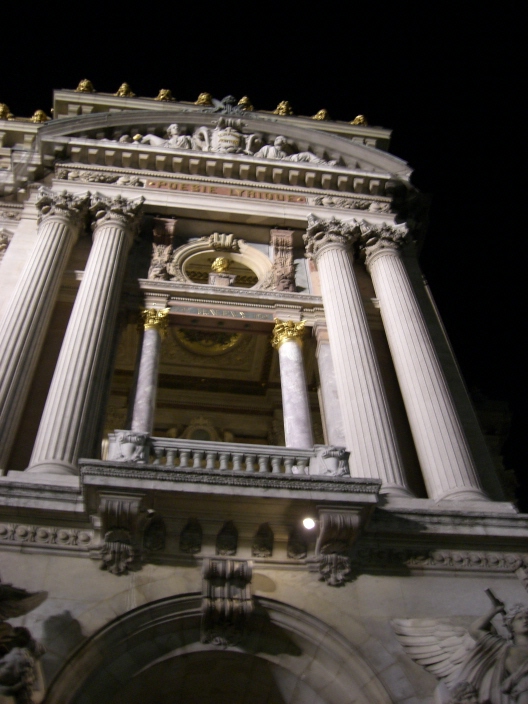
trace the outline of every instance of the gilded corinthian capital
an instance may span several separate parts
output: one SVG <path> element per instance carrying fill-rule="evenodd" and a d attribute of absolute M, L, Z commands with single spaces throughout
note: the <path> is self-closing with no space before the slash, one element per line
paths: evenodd
<path fill-rule="evenodd" d="M 365 256 L 367 268 L 375 256 L 383 252 L 397 252 L 403 245 L 409 241 L 409 233 L 406 225 L 390 225 L 386 223 L 378 224 L 372 224 L 364 220 L 358 223 L 361 234 L 359 239 L 361 251 Z"/>
<path fill-rule="evenodd" d="M 168 325 L 168 315 L 170 311 L 170 308 L 166 308 L 162 309 L 145 309 L 141 311 L 140 318 L 140 323 L 144 330 L 157 329 L 161 336 L 164 337 L 166 333 Z"/>
<path fill-rule="evenodd" d="M 279 349 L 284 342 L 292 340 L 301 343 L 304 335 L 305 321 L 296 322 L 291 320 L 287 321 L 283 321 L 276 319 L 271 342 L 272 346 L 276 349 Z"/>
<path fill-rule="evenodd" d="M 47 218 L 56 217 L 68 218 L 73 225 L 80 225 L 87 214 L 90 195 L 89 191 L 88 193 L 77 195 L 65 191 L 55 192 L 47 188 L 41 187 L 38 192 L 35 204 L 39 213 L 38 218 L 38 225 Z"/>
<path fill-rule="evenodd" d="M 309 214 L 308 219 L 308 227 L 306 232 L 303 236 L 307 254 L 309 258 L 317 259 L 322 250 L 330 245 L 348 248 L 354 243 L 359 236 L 360 232 L 359 227 L 357 222 L 344 222 L 333 217 L 329 219 L 320 219 L 313 214 Z"/>
<path fill-rule="evenodd" d="M 98 193 L 92 195 L 90 206 L 90 212 L 94 218 L 94 229 L 111 222 L 118 224 L 127 229 L 133 230 L 137 225 L 141 208 L 145 199 L 142 197 L 132 200 L 124 198 L 119 195 L 112 197 L 106 197 Z"/>

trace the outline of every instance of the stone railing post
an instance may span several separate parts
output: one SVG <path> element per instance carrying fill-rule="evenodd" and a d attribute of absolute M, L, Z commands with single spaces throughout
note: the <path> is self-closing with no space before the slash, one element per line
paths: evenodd
<path fill-rule="evenodd" d="M 158 371 L 162 337 L 165 335 L 168 323 L 167 317 L 169 312 L 169 308 L 163 309 L 144 309 L 141 314 L 141 324 L 144 330 L 143 335 L 138 376 L 135 395 L 131 427 L 132 431 L 143 433 L 151 435 L 153 430 L 156 401 Z"/>
<path fill-rule="evenodd" d="M 344 223 L 335 219 L 321 220 L 310 214 L 304 239 L 308 256 L 315 260 L 319 275 L 333 362 L 336 376 L 346 447 L 350 454 L 349 464 L 352 477 L 382 479 L 382 492 L 406 496 L 410 495 L 406 485 L 401 459 L 376 356 L 352 262 L 352 246 L 359 235 L 359 227 L 354 223 Z"/>
<path fill-rule="evenodd" d="M 426 486 L 430 497 L 436 499 L 482 500 L 487 498 L 482 488 L 456 408 L 431 337 L 401 256 L 401 248 L 408 236 L 405 226 L 396 227 L 388 225 L 375 226 L 363 221 L 360 225 L 362 247 L 366 256 L 366 264 L 372 278 L 379 304 L 382 318 Z"/>
<path fill-rule="evenodd" d="M 301 448 L 313 448 L 313 440 L 310 411 L 303 360 L 302 345 L 302 340 L 305 322 L 283 321 L 277 319 L 273 332 L 272 343 L 273 347 L 278 350 L 280 367 L 281 387 L 284 420 L 285 440 L 286 447 Z"/>
<path fill-rule="evenodd" d="M 75 196 L 66 192 L 56 193 L 43 188 L 38 193 L 36 205 L 39 215 L 36 241 L 18 281 L 0 326 L 0 468 L 6 469 L 9 456 L 50 320 L 65 269 L 73 247 L 84 224 L 90 194 Z"/>
<path fill-rule="evenodd" d="M 93 441 L 92 434 L 100 411 L 101 385 L 104 367 L 108 360 L 126 262 L 143 200 L 129 201 L 121 197 L 105 198 L 97 194 L 92 197 L 90 210 L 95 219 L 92 247 L 70 318 L 41 420 L 28 471 L 36 473 L 78 474 L 77 459 L 87 446 L 91 447 Z"/>

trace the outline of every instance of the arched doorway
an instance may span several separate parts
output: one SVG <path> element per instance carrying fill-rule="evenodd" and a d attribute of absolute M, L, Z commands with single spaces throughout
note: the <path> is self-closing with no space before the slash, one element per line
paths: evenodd
<path fill-rule="evenodd" d="M 220 649 L 200 641 L 201 600 L 199 595 L 183 595 L 154 602 L 129 612 L 111 622 L 84 643 L 65 664 L 51 685 L 46 700 L 47 704 L 211 704 L 348 704 L 353 701 L 357 704 L 390 704 L 392 700 L 374 673 L 356 650 L 339 634 L 318 619 L 302 611 L 270 599 L 259 598 L 245 638 L 235 647 Z"/>

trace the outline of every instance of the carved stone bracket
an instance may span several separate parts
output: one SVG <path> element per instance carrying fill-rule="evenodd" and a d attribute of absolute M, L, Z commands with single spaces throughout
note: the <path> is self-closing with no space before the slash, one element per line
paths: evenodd
<path fill-rule="evenodd" d="M 202 566 L 202 642 L 224 647 L 235 645 L 242 639 L 249 619 L 254 609 L 251 592 L 252 566 L 250 562 L 234 560 L 224 560 L 218 559 L 205 559 Z"/>
<path fill-rule="evenodd" d="M 143 495 L 109 494 L 101 493 L 98 514 L 93 517 L 94 526 L 99 529 L 102 540 L 98 547 L 91 551 L 91 557 L 101 562 L 100 568 L 116 575 L 126 574 L 131 568 L 136 567 L 147 552 L 160 550 L 164 548 L 165 542 L 165 525 L 160 515 L 151 510 L 146 510 L 141 506 Z"/>
<path fill-rule="evenodd" d="M 319 571 L 321 580 L 326 582 L 330 586 L 340 586 L 344 584 L 351 572 L 350 548 L 357 538 L 368 517 L 368 509 L 361 507 L 349 509 L 338 507 L 319 507 L 319 533 L 315 548 L 315 556 L 309 561 L 314 566 L 310 569 Z"/>

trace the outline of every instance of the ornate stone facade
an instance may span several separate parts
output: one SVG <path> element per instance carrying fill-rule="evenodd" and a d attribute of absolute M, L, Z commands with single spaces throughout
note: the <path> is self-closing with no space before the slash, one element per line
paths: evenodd
<path fill-rule="evenodd" d="M 43 113 L 20 121 L 1 105 L 0 242 L 0 699 L 27 704 L 80 704 L 104 700 L 112 704 L 171 704 L 175 701 L 304 704 L 522 703 L 527 691 L 528 519 L 506 502 L 440 324 L 418 272 L 415 243 L 426 223 L 423 197 L 410 185 L 410 167 L 387 152 L 390 133 L 358 116 L 352 123 L 332 121 L 326 110 L 298 117 L 287 100 L 268 113 L 248 99 L 201 93 L 196 101 L 179 102 L 167 88 L 143 99 L 123 83 L 115 94 L 98 93 L 87 78 L 74 90 L 55 91 L 52 120 Z"/>

